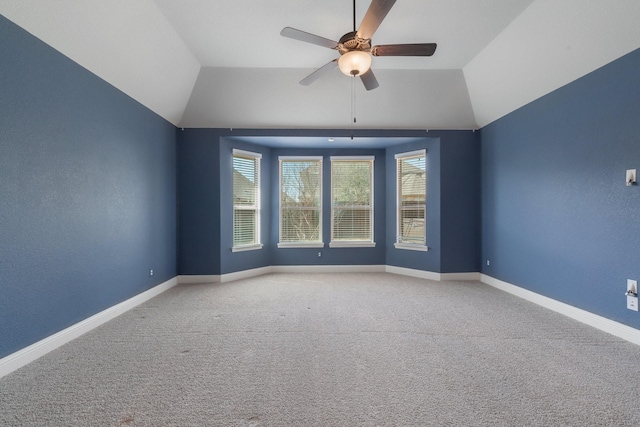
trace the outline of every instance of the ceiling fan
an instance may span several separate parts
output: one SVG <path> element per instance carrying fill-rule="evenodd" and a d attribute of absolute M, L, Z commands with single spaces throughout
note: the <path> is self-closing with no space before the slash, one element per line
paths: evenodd
<path fill-rule="evenodd" d="M 340 57 L 334 59 L 299 82 L 303 85 L 309 85 L 323 75 L 337 66 L 346 76 L 359 77 L 368 91 L 377 88 L 379 84 L 371 68 L 372 56 L 432 56 L 437 48 L 437 43 L 399 44 L 381 45 L 371 46 L 371 38 L 396 1 L 397 0 L 372 0 L 359 28 L 356 31 L 355 0 L 353 0 L 353 21 L 354 31 L 344 34 L 337 42 L 326 38 L 289 27 L 285 27 L 280 34 L 286 37 L 336 50 L 340 53 Z"/>

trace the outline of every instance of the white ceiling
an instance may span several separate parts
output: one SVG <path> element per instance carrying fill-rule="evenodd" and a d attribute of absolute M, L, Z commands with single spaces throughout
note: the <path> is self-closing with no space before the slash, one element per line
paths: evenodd
<path fill-rule="evenodd" d="M 300 86 L 297 82 L 338 55 L 336 51 L 279 36 L 280 29 L 289 26 L 335 40 L 352 29 L 352 0 L 216 0 L 0 0 L 0 13 L 176 125 L 186 127 L 281 128 L 351 128 L 351 79 L 335 70 L 309 86 Z M 625 54 L 640 47 L 640 0 L 398 0 L 372 39 L 375 44 L 434 42 L 439 46 L 434 56 L 426 58 L 375 57 L 372 65 L 381 87 L 367 92 L 358 81 L 354 82 L 356 127 L 388 129 L 474 129 L 483 126 L 533 100 Z M 371 2 L 359 0 L 356 15 L 358 25 Z"/>

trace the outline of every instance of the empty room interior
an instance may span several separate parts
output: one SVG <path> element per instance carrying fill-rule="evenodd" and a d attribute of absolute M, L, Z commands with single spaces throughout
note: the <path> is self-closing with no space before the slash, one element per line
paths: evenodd
<path fill-rule="evenodd" d="M 640 185 L 640 2 L 633 0 L 443 0 L 217 1 L 198 0 L 80 1 L 0 0 L 0 425 L 635 425 L 640 392 L 632 373 L 640 359 L 640 320 L 637 282 L 640 277 Z"/>

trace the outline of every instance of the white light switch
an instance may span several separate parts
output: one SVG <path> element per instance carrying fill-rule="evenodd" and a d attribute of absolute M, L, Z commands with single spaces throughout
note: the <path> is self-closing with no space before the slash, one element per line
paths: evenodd
<path fill-rule="evenodd" d="M 626 184 L 627 186 L 631 186 L 632 184 L 636 183 L 636 179 L 637 175 L 636 169 L 630 169 L 626 170 Z"/>

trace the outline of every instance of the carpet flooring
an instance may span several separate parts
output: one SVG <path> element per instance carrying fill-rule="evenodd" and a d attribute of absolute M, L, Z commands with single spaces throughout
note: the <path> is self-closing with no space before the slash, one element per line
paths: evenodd
<path fill-rule="evenodd" d="M 273 274 L 221 284 L 179 285 L 30 364 L 0 379 L 0 426 L 634 426 L 639 425 L 640 388 L 635 375 L 640 358 L 640 347 L 477 282 L 438 282 L 389 274 Z"/>

